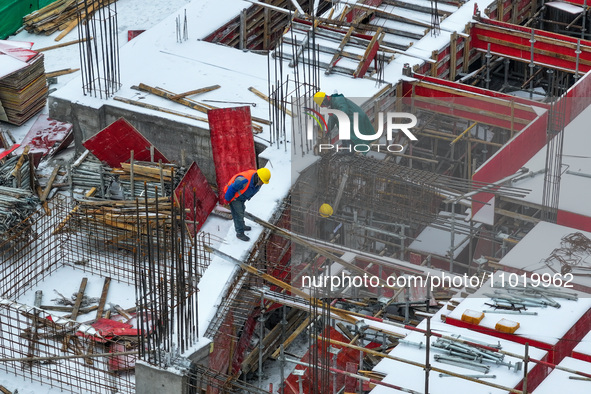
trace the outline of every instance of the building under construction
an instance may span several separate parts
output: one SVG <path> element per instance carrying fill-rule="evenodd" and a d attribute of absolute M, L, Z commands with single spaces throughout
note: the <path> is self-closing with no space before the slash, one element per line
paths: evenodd
<path fill-rule="evenodd" d="M 586 1 L 502 1 L 384 0 L 328 1 L 283 0 L 210 2 L 196 0 L 119 49 L 117 2 L 106 1 L 56 2 L 52 16 L 68 11 L 77 18 L 80 77 L 48 96 L 49 117 L 60 123 L 30 131 L 48 135 L 60 127 L 69 132 L 46 149 L 26 140 L 10 151 L 10 134 L 0 132 L 0 142 L 8 153 L 0 157 L 0 260 L 6 273 L 1 281 L 0 372 L 7 377 L 2 392 L 14 392 L 32 382 L 70 392 L 178 393 L 472 393 L 585 392 L 591 378 L 591 270 L 591 212 L 585 204 L 591 168 L 586 162 L 586 119 L 591 117 L 591 42 L 586 31 L 591 22 Z M 273 177 L 247 205 L 250 242 L 237 241 L 222 190 L 237 171 L 268 167 Z M 378 132 L 365 144 L 352 145 L 313 96 L 318 92 L 342 94 L 363 111 L 350 115 L 352 128 L 364 113 Z M 76 154 L 61 161 L 57 152 L 72 142 Z"/>

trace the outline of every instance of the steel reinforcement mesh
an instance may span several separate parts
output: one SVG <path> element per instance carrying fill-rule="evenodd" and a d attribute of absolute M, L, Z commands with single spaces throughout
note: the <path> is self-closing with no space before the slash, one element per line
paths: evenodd
<path fill-rule="evenodd" d="M 59 195 L 50 201 L 46 209 L 41 208 L 5 235 L 0 242 L 0 263 L 5 273 L 0 280 L 0 369 L 51 386 L 77 393 L 135 393 L 134 366 L 138 351 L 149 363 L 160 364 L 161 358 L 150 357 L 156 349 L 164 350 L 187 348 L 197 339 L 197 285 L 211 258 L 203 246 L 209 243 L 209 234 L 200 233 L 193 239 L 180 219 L 184 207 L 173 208 L 170 204 L 162 203 L 154 205 L 154 201 L 75 205 L 72 199 Z M 62 319 L 42 309 L 20 304 L 13 301 L 34 290 L 36 285 L 63 267 L 69 267 L 136 287 L 136 304 L 141 307 L 136 315 L 135 307 L 127 311 L 127 323 L 139 322 L 135 326 L 151 335 L 132 335 L 112 336 L 107 340 L 80 331 L 82 327 L 90 333 L 94 330 L 91 326 L 97 319 L 84 323 Z M 135 286 L 138 278 L 148 283 L 155 278 L 155 286 Z M 94 357 L 88 354 L 107 354 Z"/>
<path fill-rule="evenodd" d="M 0 370 L 74 393 L 135 393 L 135 379 L 133 373 L 136 355 L 130 354 L 118 354 L 123 350 L 137 346 L 137 337 L 130 337 L 116 341 L 98 338 L 93 335 L 95 331 L 91 326 L 65 319 L 59 319 L 40 309 L 20 304 L 4 299 L 0 299 Z"/>

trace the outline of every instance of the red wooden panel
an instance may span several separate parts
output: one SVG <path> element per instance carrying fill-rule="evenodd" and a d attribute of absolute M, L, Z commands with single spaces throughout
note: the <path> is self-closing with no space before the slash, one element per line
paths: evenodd
<path fill-rule="evenodd" d="M 21 143 L 21 147 L 15 150 L 15 154 L 20 155 L 23 151 L 26 145 L 30 146 L 30 153 L 35 154 L 46 155 L 55 147 L 54 153 L 67 147 L 73 140 L 73 125 L 69 123 L 58 121 L 50 118 L 45 114 L 41 114 L 26 135 Z"/>
<path fill-rule="evenodd" d="M 473 177 L 474 181 L 490 183 L 497 181 L 516 172 L 519 169 L 545 145 L 548 116 L 545 112 L 537 119 L 531 123 L 479 168 Z M 471 203 L 474 214 L 484 206 L 481 202 L 489 201 L 493 195 L 489 193 L 479 193 L 473 197 L 473 201 L 480 201 Z"/>
<path fill-rule="evenodd" d="M 124 118 L 120 118 L 84 142 L 83 145 L 100 160 L 112 167 L 119 167 L 121 162 L 127 162 L 130 158 L 132 149 L 134 152 L 134 160 L 143 161 L 151 161 L 150 148 L 153 144 L 143 136 L 129 123 Z M 169 163 L 169 160 L 160 152 L 154 147 L 154 161 L 157 162 L 161 159 L 163 163 Z"/>
<path fill-rule="evenodd" d="M 191 234 L 194 235 L 198 232 L 217 203 L 217 197 L 212 189 L 209 185 L 205 177 L 195 162 L 193 162 L 175 190 L 175 196 L 179 202 L 184 192 L 184 204 L 187 211 L 186 216 L 187 224 L 191 230 Z M 193 226 L 193 221 L 197 222 L 194 229 Z"/>
<path fill-rule="evenodd" d="M 215 166 L 220 203 L 225 204 L 223 193 L 224 187 L 227 183 L 236 173 L 250 169 L 256 169 L 256 158 L 251 123 L 250 108 L 247 106 L 239 107 L 214 109 L 208 111 L 213 158 Z"/>
<path fill-rule="evenodd" d="M 346 368 L 353 369 L 359 365 L 359 351 L 334 344 L 332 346 L 341 350 L 337 356 L 336 369 L 345 370 Z M 319 386 L 314 390 L 312 378 L 312 372 L 310 367 L 298 365 L 294 368 L 297 370 L 306 370 L 306 373 L 300 378 L 303 378 L 302 384 L 304 393 L 310 393 L 319 391 Z M 299 394 L 298 376 L 292 373 L 285 381 L 285 394 Z M 348 342 L 350 341 L 334 328 L 329 326 L 324 330 L 323 337 L 332 339 L 343 342 Z M 327 351 L 327 347 L 330 346 L 330 342 L 318 340 L 313 344 L 319 348 L 315 349 L 321 354 Z M 311 349 L 301 358 L 301 362 L 314 364 L 320 361 L 312 358 Z M 337 387 L 337 391 L 345 385 L 345 376 L 337 373 L 336 377 Z M 332 375 L 329 381 L 329 392 L 332 393 L 333 380 Z M 329 367 L 333 367 L 332 354 L 331 359 Z M 375 347 L 370 343 L 367 348 Z"/>
<path fill-rule="evenodd" d="M 146 31 L 144 30 L 128 30 L 128 41 L 130 41 L 134 38 L 141 34 L 142 33 Z"/>
<path fill-rule="evenodd" d="M 17 149 L 20 145 L 21 144 L 16 144 L 12 145 L 9 149 L 3 150 L 5 151 L 0 152 L 0 160 L 5 158 L 6 157 L 11 153 Z"/>
<path fill-rule="evenodd" d="M 501 30 L 497 27 L 493 28 L 485 24 L 476 23 L 471 30 L 471 47 L 486 52 L 490 43 L 491 53 L 525 62 L 531 62 L 530 40 L 531 36 L 531 29 L 524 31 L 511 24 Z M 545 51 L 545 53 L 534 53 L 534 63 L 550 67 L 574 71 L 576 67 L 576 58 L 575 47 L 565 45 L 565 41 L 570 42 L 565 35 L 554 34 L 552 38 L 546 34 L 544 38 L 538 38 L 534 44 L 535 49 Z M 586 40 L 581 43 L 580 61 L 578 68 L 580 73 L 585 73 L 591 69 L 588 63 L 591 59 L 591 49 Z M 492 39 L 496 42 L 487 42 L 486 39 Z M 521 48 L 514 48 L 515 43 Z M 540 32 L 534 29 L 535 33 Z"/>
<path fill-rule="evenodd" d="M 416 73 L 413 73 L 413 77 L 418 79 L 423 82 L 426 82 L 442 86 L 450 87 L 456 89 L 460 92 L 467 92 L 480 94 L 486 96 L 505 99 L 509 102 L 513 101 L 520 104 L 537 106 L 538 107 L 549 108 L 549 104 L 538 102 L 524 98 L 513 96 L 503 93 L 485 89 L 483 88 L 457 82 L 420 74 Z"/>

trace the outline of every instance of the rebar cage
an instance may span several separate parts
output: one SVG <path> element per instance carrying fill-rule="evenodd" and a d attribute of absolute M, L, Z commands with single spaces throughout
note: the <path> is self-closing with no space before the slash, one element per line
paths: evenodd
<path fill-rule="evenodd" d="M 137 357 L 160 367 L 164 361 L 162 354 L 173 350 L 183 352 L 195 343 L 198 334 L 197 319 L 197 284 L 211 260 L 203 245 L 209 242 L 209 235 L 202 232 L 191 238 L 180 213 L 185 209 L 169 203 L 167 199 L 119 202 L 87 202 L 77 205 L 68 197 L 57 195 L 45 209 L 40 209 L 6 234 L 0 246 L 0 262 L 6 273 L 0 281 L 0 369 L 65 391 L 95 393 L 135 393 L 134 365 Z M 18 298 L 34 290 L 36 285 L 66 266 L 134 288 L 136 306 L 123 311 L 119 316 L 127 315 L 126 323 L 137 328 L 137 334 L 107 335 L 92 326 L 100 317 L 84 323 L 62 317 L 57 313 L 17 302 Z"/>

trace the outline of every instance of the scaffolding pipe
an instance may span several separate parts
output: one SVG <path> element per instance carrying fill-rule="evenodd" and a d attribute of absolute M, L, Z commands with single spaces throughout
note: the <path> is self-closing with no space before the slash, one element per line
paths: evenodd
<path fill-rule="evenodd" d="M 426 365 L 421 363 L 401 358 L 388 354 L 384 354 L 377 351 L 339 341 L 333 339 L 323 338 L 317 335 L 317 339 L 322 340 L 328 340 L 331 344 L 346 347 L 379 357 L 387 358 L 392 360 L 422 368 L 426 368 Z M 485 385 L 517 394 L 523 394 L 523 391 L 508 387 L 476 379 L 460 374 L 432 366 L 431 365 L 430 370 L 442 373 L 462 379 Z"/>

